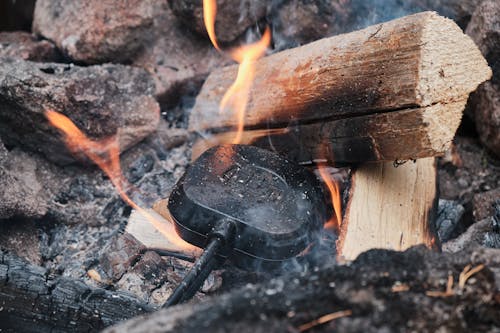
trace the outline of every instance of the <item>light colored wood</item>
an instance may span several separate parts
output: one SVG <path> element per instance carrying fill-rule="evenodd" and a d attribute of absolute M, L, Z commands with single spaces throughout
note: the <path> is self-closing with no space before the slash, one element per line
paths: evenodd
<path fill-rule="evenodd" d="M 292 125 L 285 128 L 248 130 L 243 132 L 241 144 L 250 144 L 275 151 L 291 160 L 304 164 L 314 161 L 325 160 L 331 165 L 338 165 L 371 161 L 389 161 L 415 159 L 443 154 L 450 146 L 456 130 L 460 123 L 463 109 L 466 103 L 466 99 L 444 104 L 439 103 L 428 107 L 375 114 L 345 119 L 328 121 L 318 123 L 299 125 Z M 193 160 L 210 147 L 220 144 L 231 143 L 236 134 L 235 132 L 225 132 L 198 138 L 191 151 Z"/>
<path fill-rule="evenodd" d="M 167 205 L 168 199 L 163 199 L 156 202 L 151 209 L 147 209 L 146 212 L 151 216 L 146 216 L 137 210 L 133 210 L 129 218 L 125 231 L 133 236 L 145 246 L 148 248 L 162 249 L 174 252 L 186 253 L 196 255 L 200 255 L 200 249 L 193 246 L 186 246 L 182 240 L 178 243 L 170 240 L 166 237 L 151 223 L 150 218 L 153 218 L 161 227 L 163 232 L 173 236 L 172 240 L 180 239 L 177 235 L 172 218 L 168 210 Z"/>
<path fill-rule="evenodd" d="M 321 40 L 296 48 L 280 52 L 256 61 L 255 78 L 250 93 L 250 98 L 245 116 L 245 125 L 250 128 L 285 127 L 292 121 L 310 122 L 328 119 L 336 119 L 411 108 L 425 107 L 438 103 L 448 103 L 466 99 L 469 93 L 475 90 L 478 85 L 491 77 L 491 71 L 476 45 L 453 21 L 431 12 L 424 12 L 366 28 L 362 30 Z M 234 127 L 236 116 L 228 111 L 219 113 L 219 101 L 237 76 L 237 65 L 213 71 L 203 86 L 191 114 L 189 129 L 193 131 Z"/>
<path fill-rule="evenodd" d="M 435 215 L 437 206 L 437 170 L 434 158 L 425 158 L 414 161 L 410 161 L 396 167 L 391 163 L 369 163 L 362 166 L 353 172 L 349 197 L 342 223 L 339 239 L 337 246 L 340 257 L 349 260 L 355 259 L 360 253 L 370 249 L 378 248 L 398 250 L 404 250 L 415 245 L 424 244 L 430 247 L 435 246 L 435 236 L 430 225 Z"/>

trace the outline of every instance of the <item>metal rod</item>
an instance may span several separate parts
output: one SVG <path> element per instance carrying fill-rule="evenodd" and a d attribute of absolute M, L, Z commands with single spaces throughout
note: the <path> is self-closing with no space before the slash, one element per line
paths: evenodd
<path fill-rule="evenodd" d="M 194 265 L 162 307 L 167 307 L 178 304 L 191 298 L 199 289 L 207 277 L 218 263 L 217 253 L 225 242 L 219 237 L 213 237 L 202 254 L 195 263 Z"/>

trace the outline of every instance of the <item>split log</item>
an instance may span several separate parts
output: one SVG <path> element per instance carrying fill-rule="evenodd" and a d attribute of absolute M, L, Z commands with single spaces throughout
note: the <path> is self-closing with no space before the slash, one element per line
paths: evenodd
<path fill-rule="evenodd" d="M 43 267 L 31 265 L 12 255 L 4 252 L 0 252 L 0 331 L 33 332 L 83 332 L 96 331 L 112 324 L 152 310 L 149 306 L 130 295 L 122 292 L 115 292 L 99 288 L 90 287 L 81 281 L 75 280 L 60 276 L 56 277 L 52 275 Z"/>
<path fill-rule="evenodd" d="M 302 148 L 314 159 L 325 157 L 318 155 L 315 148 L 326 141 L 333 147 L 335 160 L 344 162 L 404 159 L 439 155 L 447 149 L 459 124 L 464 104 L 470 92 L 491 76 L 491 70 L 473 42 L 455 23 L 432 12 L 424 12 L 366 28 L 362 30 L 321 40 L 296 48 L 277 53 L 256 62 L 255 78 L 250 91 L 250 97 L 244 119 L 247 130 L 273 129 L 272 134 L 279 129 L 289 132 L 305 132 L 306 139 L 300 137 L 299 142 L 314 139 Z M 190 117 L 190 130 L 194 132 L 223 132 L 236 126 L 236 117 L 229 112 L 219 112 L 219 102 L 236 77 L 237 66 L 230 66 L 211 73 L 198 96 Z M 228 136 L 216 137 L 208 145 L 227 140 Z M 257 133 L 250 130 L 246 140 L 252 142 Z M 400 130 L 406 134 L 405 141 L 400 143 Z M 257 140 L 253 144 L 262 145 L 265 140 Z M 366 154 L 351 153 L 359 149 Z M 414 143 L 421 142 L 419 147 L 412 147 Z M 345 126 L 353 128 L 341 131 Z M 297 124 L 286 130 L 290 124 Z M 396 148 L 386 148 L 394 144 Z"/>
<path fill-rule="evenodd" d="M 375 248 L 381 248 L 402 251 L 414 245 L 423 244 L 433 248 L 436 244 L 437 239 L 433 226 L 437 205 L 437 171 L 434 157 L 410 161 L 398 166 L 387 162 L 366 164 L 353 171 L 349 196 L 342 223 L 337 247 L 339 256 L 351 261 L 364 251 Z"/>
<path fill-rule="evenodd" d="M 297 125 L 291 125 L 285 128 L 247 130 L 243 132 L 241 143 L 254 145 L 275 151 L 291 160 L 304 164 L 308 164 L 318 160 L 325 161 L 332 165 L 339 165 L 370 161 L 389 161 L 413 159 L 438 155 L 444 152 L 449 145 L 461 120 L 461 112 L 455 112 L 464 108 L 467 100 L 463 100 L 414 109 L 409 109 L 337 120 L 324 121 L 320 123 Z M 197 141 L 194 145 L 192 151 L 192 160 L 196 159 L 199 155 L 212 146 L 223 143 L 231 143 L 237 132 L 224 132 Z"/>

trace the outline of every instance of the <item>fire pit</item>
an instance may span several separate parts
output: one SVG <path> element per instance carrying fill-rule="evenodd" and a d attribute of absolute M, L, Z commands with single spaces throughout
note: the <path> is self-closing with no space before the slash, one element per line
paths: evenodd
<path fill-rule="evenodd" d="M 282 1 L 262 2 L 241 0 L 99 2 L 95 1 L 40 0 L 1 4 L 0 39 L 0 331 L 33 332 L 100 331 L 114 332 L 253 331 L 496 331 L 500 329 L 500 181 L 498 103 L 499 6 L 496 1 L 385 1 Z"/>

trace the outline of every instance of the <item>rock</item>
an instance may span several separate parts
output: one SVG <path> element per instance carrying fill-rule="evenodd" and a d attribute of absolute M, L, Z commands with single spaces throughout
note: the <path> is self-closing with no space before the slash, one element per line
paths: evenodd
<path fill-rule="evenodd" d="M 351 0 L 322 0 L 318 1 L 300 0 L 279 1 L 272 9 L 271 15 L 273 24 L 273 41 L 276 49 L 280 50 L 305 44 L 321 38 L 354 30 L 356 25 L 354 21 L 358 20 L 357 13 L 353 11 Z"/>
<path fill-rule="evenodd" d="M 60 55 L 54 44 L 46 40 L 39 40 L 33 35 L 29 33 L 17 31 L 18 32 L 0 32 L 0 57 L 16 57 L 27 60 L 42 62 L 56 62 L 60 60 Z"/>
<path fill-rule="evenodd" d="M 7 146 L 21 145 L 26 148 L 43 153 L 50 160 L 62 164 L 73 162 L 74 158 L 66 147 L 58 132 L 49 124 L 44 115 L 44 111 L 50 108 L 66 115 L 91 138 L 100 139 L 118 135 L 121 151 L 128 149 L 156 130 L 159 119 L 159 106 L 153 97 L 154 87 L 150 76 L 143 70 L 126 66 L 108 64 L 100 66 L 81 67 L 72 65 L 48 63 L 36 63 L 10 58 L 3 58 L 0 63 L 0 136 Z"/>
<path fill-rule="evenodd" d="M 500 197 L 500 188 L 492 190 L 475 194 L 473 200 L 473 213 L 475 220 L 479 221 L 494 215 L 495 211 L 494 206 L 495 200 L 498 200 Z"/>
<path fill-rule="evenodd" d="M 251 26 L 255 24 L 266 15 L 268 5 L 266 1 L 244 0 L 217 0 L 217 13 L 216 17 L 215 30 L 218 41 L 223 42 L 231 42 L 241 35 Z M 202 0 L 169 0 L 169 4 L 177 18 L 181 20 L 186 27 L 204 36 L 208 36 L 206 30 L 203 17 L 203 4 Z"/>
<path fill-rule="evenodd" d="M 180 25 L 169 8 L 165 8 L 155 19 L 154 41 L 151 46 L 143 50 L 134 61 L 133 65 L 144 68 L 151 73 L 154 78 L 156 86 L 156 96 L 160 103 L 166 106 L 172 106 L 178 102 L 181 95 L 198 91 L 207 75 L 215 68 L 231 63 L 231 61 L 217 52 L 208 40 L 200 38 Z"/>
<path fill-rule="evenodd" d="M 457 238 L 447 242 L 442 245 L 442 250 L 446 252 L 457 252 L 468 249 L 483 245 L 485 234 L 492 230 L 491 218 L 487 218 L 483 220 L 473 224 L 463 233 Z"/>
<path fill-rule="evenodd" d="M 44 199 L 47 194 L 36 176 L 36 164 L 33 160 L 24 158 L 25 154 L 18 152 L 8 152 L 0 141 L 0 220 L 14 217 L 35 218 L 41 217 L 47 213 L 47 205 Z"/>
<path fill-rule="evenodd" d="M 491 81 L 483 83 L 469 99 L 469 108 L 475 116 L 476 127 L 482 142 L 485 146 L 498 156 L 500 156 L 500 2 L 493 0 L 486 0 L 477 7 L 467 28 L 466 32 L 475 42 L 487 60 L 493 71 L 493 76 Z"/>
<path fill-rule="evenodd" d="M 96 0 L 84 1 L 58 0 L 38 0 L 36 4 L 33 25 L 33 31 L 55 42 L 58 48 L 74 60 L 91 64 L 107 62 L 122 62 L 130 60 L 137 51 L 143 46 L 151 32 L 153 25 L 153 19 L 157 8 L 162 4 L 162 0 L 140 0 L 122 1 L 116 0 L 100 1 Z"/>

